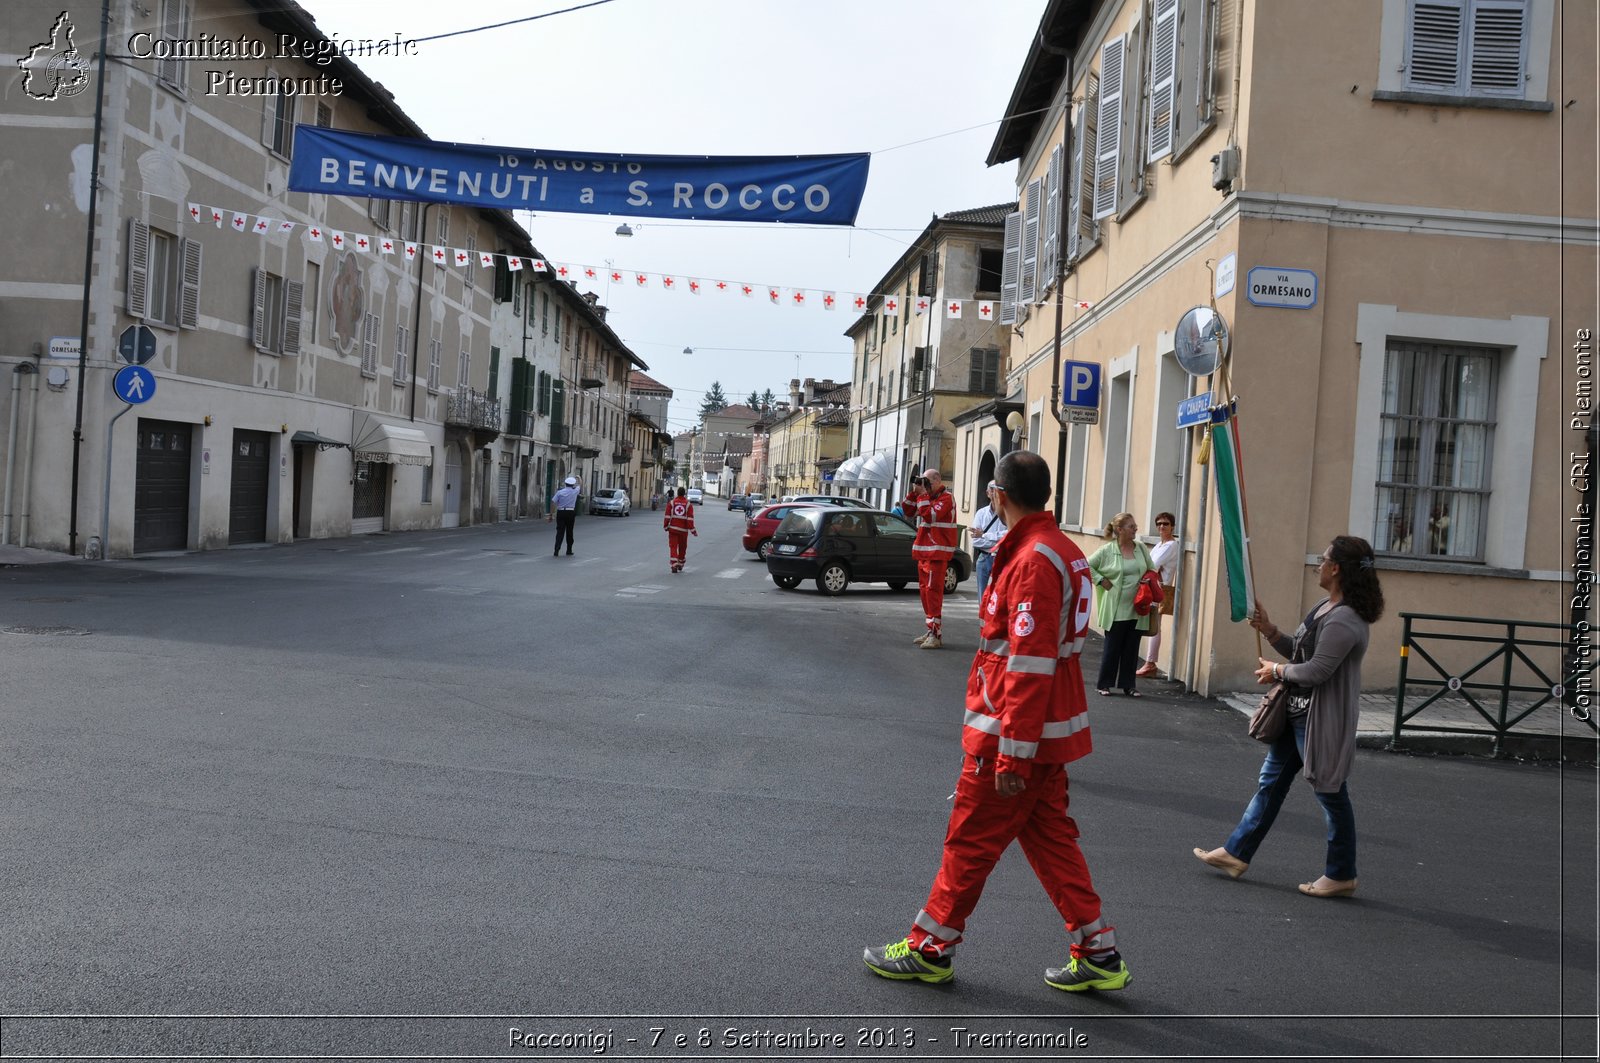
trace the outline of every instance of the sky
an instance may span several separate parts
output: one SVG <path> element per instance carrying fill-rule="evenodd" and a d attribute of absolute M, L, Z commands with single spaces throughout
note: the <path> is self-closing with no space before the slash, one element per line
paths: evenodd
<path fill-rule="evenodd" d="M 357 59 L 363 70 L 393 92 L 400 107 L 433 139 L 560 151 L 702 155 L 820 154 L 864 151 L 873 154 L 867 189 L 854 227 L 631 220 L 632 237 L 615 235 L 622 217 L 517 212 L 540 252 L 552 261 L 822 291 L 868 291 L 936 214 L 1015 200 L 1015 164 L 984 165 L 1046 0 L 822 0 L 611 0 L 598 6 L 419 45 L 416 56 Z M 613 329 L 649 367 L 649 375 L 674 390 L 668 426 L 675 434 L 695 425 L 704 394 L 715 380 L 734 403 L 769 388 L 782 398 L 792 377 L 850 379 L 849 310 L 775 306 L 764 299 L 639 288 L 630 283 L 597 286 Z M 346 38 L 418 38 L 561 10 L 586 0 L 476 0 L 448 5 L 429 0 L 300 0 L 324 32 Z"/>

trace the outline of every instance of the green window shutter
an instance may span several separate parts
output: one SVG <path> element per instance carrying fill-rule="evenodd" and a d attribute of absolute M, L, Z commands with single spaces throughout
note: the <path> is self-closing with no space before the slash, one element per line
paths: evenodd
<path fill-rule="evenodd" d="M 501 349 L 491 345 L 490 352 L 490 360 L 487 390 L 488 395 L 492 397 L 498 396 L 498 390 Z"/>

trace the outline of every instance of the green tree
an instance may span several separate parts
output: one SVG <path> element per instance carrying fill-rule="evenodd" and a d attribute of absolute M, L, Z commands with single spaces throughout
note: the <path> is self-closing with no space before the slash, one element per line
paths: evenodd
<path fill-rule="evenodd" d="M 769 386 L 762 394 L 757 408 L 769 408 L 775 405 L 776 399 L 773 391 Z"/>
<path fill-rule="evenodd" d="M 726 408 L 729 403 L 719 381 L 714 381 L 701 403 L 699 412 L 702 419 L 709 414 L 715 414 Z"/>
<path fill-rule="evenodd" d="M 759 410 L 760 406 L 760 396 L 757 392 L 753 390 L 745 403 L 752 408 Z"/>

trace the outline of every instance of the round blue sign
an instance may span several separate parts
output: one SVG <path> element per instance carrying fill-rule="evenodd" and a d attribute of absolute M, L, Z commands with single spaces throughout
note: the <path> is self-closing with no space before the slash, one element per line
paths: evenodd
<path fill-rule="evenodd" d="M 149 370 L 139 365 L 127 365 L 117 371 L 113 379 L 113 390 L 119 399 L 130 404 L 142 404 L 153 398 L 156 390 L 156 379 Z"/>

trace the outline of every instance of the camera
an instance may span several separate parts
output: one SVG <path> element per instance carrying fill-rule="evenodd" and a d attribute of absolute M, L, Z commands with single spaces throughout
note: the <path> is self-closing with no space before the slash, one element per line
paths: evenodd
<path fill-rule="evenodd" d="M 926 489 L 930 486 L 926 477 L 919 477 L 914 480 L 915 485 L 922 488 Z"/>

